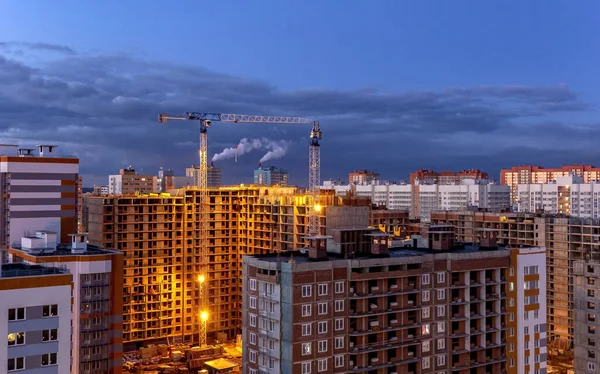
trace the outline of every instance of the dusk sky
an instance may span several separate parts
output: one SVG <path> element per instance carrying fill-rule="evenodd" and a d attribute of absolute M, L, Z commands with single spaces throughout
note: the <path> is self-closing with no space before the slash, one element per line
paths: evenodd
<path fill-rule="evenodd" d="M 417 168 L 444 169 L 481 168 L 496 177 L 501 168 L 521 164 L 561 165 L 565 163 L 600 163 L 599 131 L 600 75 L 600 1 L 399 1 L 370 0 L 288 1 L 54 1 L 0 0 L 0 142 L 26 145 L 59 144 L 61 154 L 80 156 L 84 185 L 106 184 L 109 175 L 130 164 L 140 172 L 155 174 L 161 165 L 182 175 L 186 166 L 197 163 L 198 125 L 192 122 L 157 123 L 157 113 L 179 114 L 186 111 L 301 116 L 320 120 L 323 129 L 321 179 L 345 178 L 350 170 L 367 168 L 380 172 L 386 180 L 408 179 L 408 173 Z M 243 138 L 265 138 L 290 144 L 286 156 L 268 163 L 290 170 L 290 183 L 307 185 L 309 125 L 239 124 L 215 123 L 209 132 L 209 157 Z M 234 160 L 219 161 L 226 183 L 249 183 L 256 164 L 267 150 L 257 150 Z"/>

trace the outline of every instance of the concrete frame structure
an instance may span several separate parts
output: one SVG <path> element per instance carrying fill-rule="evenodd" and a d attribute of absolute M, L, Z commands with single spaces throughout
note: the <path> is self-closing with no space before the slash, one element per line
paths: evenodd
<path fill-rule="evenodd" d="M 199 248 L 197 229 L 199 222 L 200 191 L 191 188 L 178 191 L 172 195 L 116 196 L 88 197 L 90 242 L 123 251 L 125 258 L 124 293 L 124 342 L 130 346 L 140 342 L 167 341 L 197 342 L 199 288 L 196 280 L 198 273 L 197 252 Z M 210 306 L 208 328 L 209 337 L 224 336 L 231 339 L 241 332 L 241 282 L 242 256 L 248 254 L 261 254 L 286 251 L 305 246 L 305 237 L 308 231 L 308 210 L 309 196 L 292 188 L 262 187 L 251 186 L 247 187 L 224 187 L 209 190 L 209 263 L 207 289 Z M 323 207 L 320 218 L 321 233 L 325 235 L 325 227 L 334 228 L 358 223 L 363 226 L 368 225 L 368 206 L 340 207 L 339 198 L 325 194 L 319 199 Z"/>
<path fill-rule="evenodd" d="M 446 171 L 440 172 L 436 172 L 432 170 L 420 169 L 410 173 L 410 184 L 414 185 L 418 182 L 425 183 L 433 183 L 443 185 L 450 185 L 461 184 L 464 179 L 488 179 L 488 173 L 480 171 L 479 169 L 472 169 L 462 170 L 458 172 Z"/>
<path fill-rule="evenodd" d="M 64 310 L 68 311 L 73 324 L 69 326 L 72 348 L 70 356 L 71 374 L 88 374 L 97 373 L 118 374 L 122 373 L 123 355 L 122 343 L 123 331 L 122 313 L 123 297 L 123 255 L 118 252 L 87 244 L 87 234 L 72 234 L 69 244 L 57 244 L 56 233 L 46 232 L 37 232 L 35 236 L 23 238 L 21 245 L 8 249 L 13 263 L 48 266 L 59 264 L 71 274 L 72 278 L 69 289 L 69 297 L 73 301 Z"/>
<path fill-rule="evenodd" d="M 71 372 L 70 366 L 71 340 L 71 292 L 72 276 L 67 269 L 21 264 L 5 264 L 0 266 L 0 336 L 8 336 L 7 340 L 0 340 L 0 374 L 15 371 L 22 373 L 62 374 Z"/>
<path fill-rule="evenodd" d="M 248 256 L 244 257 L 243 332 L 243 357 L 244 373 L 372 373 L 435 373 L 451 371 L 455 373 L 523 373 L 516 365 L 507 364 L 507 333 L 522 330 L 527 326 L 522 319 L 509 319 L 507 295 L 509 289 L 522 294 L 523 283 L 507 283 L 507 276 L 524 269 L 526 249 L 498 249 L 490 237 L 485 248 L 466 246 L 455 248 L 452 244 L 453 233 L 441 226 L 429 232 L 428 248 L 389 248 L 386 234 L 366 234 L 373 241 L 365 243 L 368 253 L 360 253 L 365 239 L 359 239 L 352 252 L 327 253 L 323 256 L 293 254 L 262 256 Z M 537 255 L 532 260 L 543 269 L 543 248 L 529 249 Z M 513 303 L 511 307 L 518 316 L 536 305 L 523 306 Z M 516 362 L 523 361 L 528 351 L 513 350 Z M 526 340 L 521 333 L 520 338 L 511 336 L 514 342 Z M 542 369 L 546 362 L 541 363 L 534 367 Z"/>

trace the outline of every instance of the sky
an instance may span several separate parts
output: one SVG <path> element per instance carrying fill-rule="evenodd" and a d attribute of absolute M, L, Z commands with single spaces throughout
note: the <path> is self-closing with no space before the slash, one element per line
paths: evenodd
<path fill-rule="evenodd" d="M 600 1 L 568 1 L 459 1 L 316 1 L 187 1 L 167 2 L 155 0 L 84 2 L 69 0 L 1 0 L 0 9 L 0 142 L 23 145 L 58 144 L 60 154 L 79 156 L 85 185 L 106 184 L 108 175 L 130 165 L 142 173 L 155 174 L 159 167 L 170 168 L 182 175 L 185 167 L 198 163 L 198 124 L 190 121 L 157 124 L 157 113 L 181 114 L 186 111 L 296 116 L 318 119 L 323 130 L 321 179 L 345 179 L 353 169 L 373 169 L 389 180 L 406 180 L 410 171 L 421 168 L 440 170 L 479 168 L 497 177 L 501 168 L 522 164 L 537 164 L 548 167 L 571 163 L 599 164 L 600 42 Z M 290 170 L 290 183 L 307 185 L 309 125 L 213 123 L 209 131 L 209 157 L 243 140 L 261 139 L 263 145 L 284 145 L 286 155 L 267 163 Z M 263 146 L 239 157 L 215 162 L 223 169 L 224 183 L 251 183 L 254 168 L 269 148 Z"/>

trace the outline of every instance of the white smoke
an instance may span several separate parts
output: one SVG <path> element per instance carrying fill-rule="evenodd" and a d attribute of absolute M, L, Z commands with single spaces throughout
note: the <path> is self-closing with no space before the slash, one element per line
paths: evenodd
<path fill-rule="evenodd" d="M 284 140 L 278 141 L 265 138 L 254 139 L 242 138 L 237 146 L 237 153 L 238 157 L 256 150 L 265 149 L 270 150 L 262 157 L 261 162 L 264 160 L 266 161 L 283 157 L 287 152 L 289 146 L 289 142 Z M 226 148 L 221 152 L 216 154 L 211 158 L 212 162 L 235 158 L 236 152 L 236 146 L 232 147 Z"/>
<path fill-rule="evenodd" d="M 270 150 L 258 161 L 261 163 L 271 160 L 281 158 L 286 155 L 289 147 L 289 142 L 284 140 L 280 141 L 271 141 L 267 144 L 266 144 L 265 148 Z"/>

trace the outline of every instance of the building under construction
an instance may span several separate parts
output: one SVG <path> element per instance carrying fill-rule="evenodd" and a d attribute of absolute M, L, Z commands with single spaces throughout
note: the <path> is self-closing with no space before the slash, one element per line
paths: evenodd
<path fill-rule="evenodd" d="M 132 196 L 90 196 L 87 201 L 90 242 L 123 251 L 125 260 L 123 317 L 123 329 L 124 343 L 129 346 L 155 341 L 170 343 L 188 343 L 198 341 L 199 323 L 199 273 L 198 254 L 200 250 L 199 228 L 201 192 L 194 188 L 178 190 L 170 194 L 155 194 Z M 208 266 L 207 289 L 209 310 L 208 327 L 209 339 L 231 339 L 240 333 L 242 313 L 242 256 L 248 254 L 262 254 L 303 248 L 308 231 L 309 219 L 308 209 L 309 195 L 294 188 L 243 186 L 209 189 L 208 216 Z M 326 229 L 368 224 L 369 206 L 342 206 L 342 199 L 329 195 L 324 195 L 319 198 L 322 205 L 319 221 L 321 234 L 326 234 Z"/>

